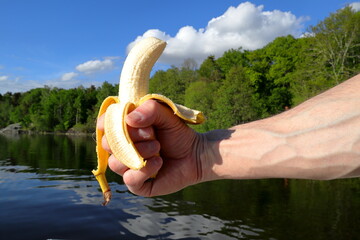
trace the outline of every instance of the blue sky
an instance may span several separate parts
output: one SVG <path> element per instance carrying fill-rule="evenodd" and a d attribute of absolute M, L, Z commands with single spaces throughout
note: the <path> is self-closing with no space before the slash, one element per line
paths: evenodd
<path fill-rule="evenodd" d="M 128 1 L 110 0 L 0 0 L 0 94 L 7 92 L 23 92 L 30 89 L 47 85 L 51 87 L 70 88 L 82 85 L 86 87 L 92 85 L 99 86 L 105 81 L 117 83 L 128 50 L 136 40 L 146 36 L 155 36 L 167 40 L 168 46 L 154 69 L 163 69 L 171 65 L 180 65 L 185 58 L 193 58 L 199 63 L 210 54 L 219 57 L 227 49 L 242 47 L 250 50 L 262 47 L 278 36 L 291 34 L 298 38 L 306 31 L 309 25 L 315 25 L 333 12 L 356 1 L 336 0 L 254 0 L 250 1 L 218 0 L 183 0 L 179 1 L 151 0 L 134 0 Z M 360 1 L 352 5 L 360 10 Z"/>

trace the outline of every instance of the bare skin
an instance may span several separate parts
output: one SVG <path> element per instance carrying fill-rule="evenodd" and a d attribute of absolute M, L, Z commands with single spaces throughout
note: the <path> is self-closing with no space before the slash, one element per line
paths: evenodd
<path fill-rule="evenodd" d="M 152 196 L 168 194 L 179 190 L 187 186 L 206 181 L 221 179 L 295 178 L 300 179 L 315 179 L 322 180 L 355 177 L 360 177 L 360 74 L 343 83 L 281 114 L 265 119 L 237 126 L 224 130 L 217 130 L 202 134 L 196 133 L 173 114 L 170 109 L 152 100 L 147 101 L 127 116 L 126 121 L 129 127 L 131 137 L 141 155 L 148 160 L 146 166 L 138 171 L 129 169 L 111 155 L 108 166 L 122 177 L 129 190 L 138 195 L 145 196 Z M 98 121 L 97 128 L 103 128 L 103 115 Z M 103 147 L 111 152 L 104 137 Z M 157 172 L 155 180 L 147 180 Z"/>

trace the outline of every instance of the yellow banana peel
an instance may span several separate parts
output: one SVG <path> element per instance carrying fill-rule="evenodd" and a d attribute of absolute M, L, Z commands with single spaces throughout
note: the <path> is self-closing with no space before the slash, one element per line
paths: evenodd
<path fill-rule="evenodd" d="M 156 38 L 150 37 L 139 41 L 132 49 L 127 57 L 122 70 L 119 85 L 119 96 L 110 96 L 105 99 L 102 104 L 99 111 L 98 118 L 106 112 L 104 124 L 104 131 L 96 130 L 96 147 L 98 162 L 97 170 L 92 171 L 99 183 L 104 196 L 103 206 L 107 204 L 111 201 L 111 191 L 106 179 L 105 174 L 108 163 L 109 153 L 103 149 L 101 144 L 103 135 L 105 135 L 114 156 L 125 165 L 131 169 L 138 170 L 146 165 L 146 160 L 140 155 L 135 146 L 128 133 L 125 121 L 126 115 L 147 100 L 154 99 L 163 103 L 170 107 L 179 118 L 190 124 L 199 124 L 205 121 L 203 113 L 172 102 L 169 98 L 159 94 L 148 94 L 149 79 L 151 70 L 153 66 L 162 53 L 167 43 Z"/>

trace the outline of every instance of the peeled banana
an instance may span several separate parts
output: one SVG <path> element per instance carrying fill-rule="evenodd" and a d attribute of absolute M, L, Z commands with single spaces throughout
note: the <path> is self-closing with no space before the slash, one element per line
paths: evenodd
<path fill-rule="evenodd" d="M 154 99 L 163 103 L 170 107 L 176 115 L 187 123 L 194 124 L 201 124 L 205 119 L 203 113 L 172 102 L 169 98 L 158 94 L 148 94 L 149 78 L 152 67 L 160 56 L 165 48 L 166 42 L 153 37 L 149 37 L 140 41 L 132 48 L 125 61 L 121 74 L 119 85 L 119 96 L 110 96 L 105 99 L 102 104 L 99 111 L 98 118 L 106 112 L 104 124 L 104 131 L 96 129 L 96 149 L 98 161 L 98 165 L 97 170 L 92 171 L 99 183 L 104 196 L 104 200 L 103 205 L 108 204 L 111 199 L 111 191 L 106 179 L 105 174 L 108 163 L 109 153 L 104 150 L 101 145 L 102 137 L 105 135 L 114 156 L 125 165 L 131 169 L 139 170 L 146 165 L 146 161 L 138 152 L 129 136 L 125 120 L 126 115 L 147 100 Z"/>

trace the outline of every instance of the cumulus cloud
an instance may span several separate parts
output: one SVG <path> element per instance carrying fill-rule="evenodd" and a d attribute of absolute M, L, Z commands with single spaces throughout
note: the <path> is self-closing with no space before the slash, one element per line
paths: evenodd
<path fill-rule="evenodd" d="M 10 78 L 8 76 L 4 75 L 2 76 L 0 76 L 0 82 L 2 81 L 6 81 Z"/>
<path fill-rule="evenodd" d="M 61 78 L 61 81 L 68 81 L 72 80 L 79 75 L 78 73 L 74 72 L 69 72 L 64 74 L 63 74 Z"/>
<path fill-rule="evenodd" d="M 0 76 L 0 94 L 8 92 L 22 92 L 27 91 L 34 88 L 42 87 L 45 85 L 51 87 L 66 88 L 64 89 L 73 88 L 79 86 L 80 84 L 85 87 L 89 87 L 92 85 L 97 86 L 101 86 L 103 79 L 97 81 L 95 73 L 101 72 L 108 75 L 111 70 L 116 69 L 115 64 L 119 57 L 113 56 L 107 56 L 102 58 L 104 60 L 90 60 L 76 66 L 74 70 L 61 74 L 57 73 L 55 77 L 51 77 L 46 80 L 29 80 L 22 77 L 14 77 L 5 74 Z"/>
<path fill-rule="evenodd" d="M 0 76 L 0 94 L 3 94 L 7 92 L 24 92 L 29 90 L 30 89 L 39 87 L 43 87 L 44 86 L 37 81 L 28 80 L 26 81 L 21 79 L 21 77 L 15 77 L 4 76 Z"/>
<path fill-rule="evenodd" d="M 360 11 L 360 2 L 354 2 L 348 5 L 351 6 L 353 10 L 358 11 Z"/>
<path fill-rule="evenodd" d="M 103 60 L 91 60 L 81 64 L 80 63 L 77 67 L 76 65 L 76 70 L 82 73 L 89 74 L 90 74 L 101 71 L 111 70 L 114 68 L 114 64 L 112 59 L 111 58 L 107 58 Z"/>
<path fill-rule="evenodd" d="M 129 51 L 136 42 L 145 37 L 153 36 L 161 39 L 167 41 L 168 45 L 159 61 L 166 64 L 173 64 L 178 65 L 188 58 L 192 58 L 200 64 L 208 55 L 213 55 L 219 57 L 226 51 L 230 49 L 237 49 L 241 47 L 248 50 L 253 50 L 264 46 L 278 37 L 290 34 L 296 37 L 300 37 L 303 29 L 303 22 L 308 19 L 305 17 L 297 17 L 290 12 L 283 12 L 278 10 L 268 11 L 264 11 L 264 5 L 257 6 L 249 2 L 245 2 L 235 7 L 229 7 L 223 15 L 210 20 L 205 28 L 196 29 L 191 26 L 185 26 L 180 29 L 174 37 L 172 37 L 159 29 L 151 29 L 145 32 L 142 36 L 138 36 L 135 41 L 129 44 L 127 50 Z"/>

